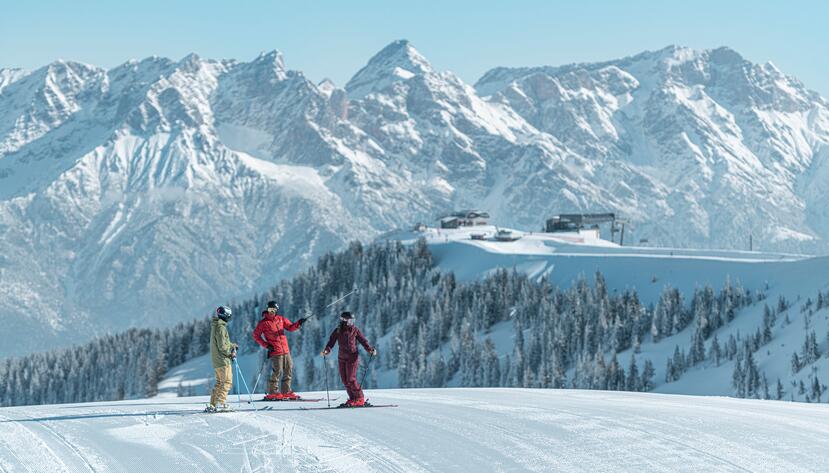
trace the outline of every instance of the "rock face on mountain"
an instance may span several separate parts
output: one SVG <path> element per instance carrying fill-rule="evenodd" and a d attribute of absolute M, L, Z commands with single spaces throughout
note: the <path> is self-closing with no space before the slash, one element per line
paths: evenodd
<path fill-rule="evenodd" d="M 480 95 L 510 107 L 538 129 L 559 139 L 566 148 L 597 164 L 596 175 L 606 188 L 619 181 L 616 196 L 631 196 L 625 207 L 615 207 L 636 220 L 636 234 L 665 245 L 744 248 L 751 233 L 760 247 L 805 252 L 826 252 L 827 214 L 817 195 L 825 195 L 829 136 L 829 108 L 825 100 L 769 63 L 756 66 L 728 48 L 705 51 L 673 47 L 607 63 L 516 69 L 499 68 L 490 71 L 475 85 Z M 640 198 L 641 188 L 626 176 L 605 168 L 616 165 L 632 167 L 648 177 L 654 186 L 649 199 Z"/>
<path fill-rule="evenodd" d="M 206 60 L 192 54 L 179 61 L 153 57 L 107 70 L 62 60 L 32 72 L 0 68 L 0 333 L 18 338 L 18 345 L 0 347 L 0 356 L 50 348 L 131 326 L 167 324 L 197 316 L 231 297 L 243 297 L 265 288 L 353 238 L 369 239 L 386 230 L 433 219 L 442 211 L 470 207 L 487 209 L 497 224 L 533 230 L 542 227 L 545 216 L 572 211 L 616 211 L 631 219 L 632 238 L 662 245 L 744 248 L 750 232 L 758 248 L 819 253 L 829 251 L 829 211 L 821 202 L 829 191 L 829 103 L 770 64 L 754 65 L 727 48 L 703 51 L 672 47 L 606 63 L 490 70 L 473 88 L 451 73 L 438 71 L 407 41 L 395 41 L 377 54 L 341 90 L 328 80 L 315 85 L 300 72 L 288 70 L 279 51 L 263 54 L 250 62 Z"/>

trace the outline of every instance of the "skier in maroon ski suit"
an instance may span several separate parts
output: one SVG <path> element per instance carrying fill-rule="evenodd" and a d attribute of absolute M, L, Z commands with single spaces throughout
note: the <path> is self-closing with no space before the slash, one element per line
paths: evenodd
<path fill-rule="evenodd" d="M 376 356 L 377 349 L 371 346 L 358 328 L 354 326 L 354 316 L 349 312 L 343 312 L 340 317 L 340 324 L 331 334 L 328 342 L 321 354 L 327 356 L 335 344 L 339 342 L 338 366 L 341 379 L 350 399 L 340 407 L 362 407 L 365 403 L 363 392 L 357 381 L 357 374 L 359 362 L 359 355 L 357 345 L 357 340 L 371 356 Z"/>

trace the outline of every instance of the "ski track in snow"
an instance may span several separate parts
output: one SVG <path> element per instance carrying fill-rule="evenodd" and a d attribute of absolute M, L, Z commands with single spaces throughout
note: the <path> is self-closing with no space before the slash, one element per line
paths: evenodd
<path fill-rule="evenodd" d="M 7 424 L 3 430 L 6 435 L 0 434 L 0 442 L 16 461 L 18 463 L 8 465 L 10 471 L 16 471 L 19 466 L 29 471 L 60 471 L 65 472 L 88 471 L 96 471 L 95 467 L 83 456 L 78 449 L 61 434 L 43 422 L 38 421 L 30 426 L 25 425 L 12 418 L 0 415 L 0 421 Z M 35 431 L 45 431 L 49 434 L 45 437 L 53 439 L 50 443 Z M 24 415 L 24 419 L 30 420 L 32 417 Z M 9 430 L 9 428 L 15 428 L 14 432 Z M 17 434 L 23 434 L 23 438 Z"/>
<path fill-rule="evenodd" d="M 416 390 L 373 390 L 367 395 L 377 403 L 397 402 L 401 407 L 358 410 L 302 410 L 295 404 L 275 404 L 271 410 L 256 410 L 244 403 L 238 412 L 210 415 L 200 413 L 202 398 L 136 400 L 120 402 L 9 408 L 0 409 L 0 471 L 110 471 L 149 470 L 157 473 L 167 471 L 316 472 L 550 471 L 565 472 L 666 471 L 689 472 L 819 472 L 829 463 L 829 406 L 707 397 L 589 391 L 512 389 L 420 389 Z"/>

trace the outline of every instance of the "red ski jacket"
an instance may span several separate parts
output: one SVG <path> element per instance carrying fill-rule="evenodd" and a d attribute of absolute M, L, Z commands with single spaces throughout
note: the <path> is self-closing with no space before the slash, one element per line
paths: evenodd
<path fill-rule="evenodd" d="M 367 340 L 357 327 L 340 324 L 331 334 L 325 349 L 330 351 L 337 342 L 339 346 L 338 360 L 352 360 L 358 357 L 357 340 L 369 352 L 373 351 Z"/>
<path fill-rule="evenodd" d="M 273 349 L 269 356 L 288 354 L 290 352 L 288 342 L 284 331 L 295 331 L 299 328 L 301 324 L 292 322 L 288 319 L 278 314 L 272 314 L 266 310 L 262 312 L 263 317 L 254 329 L 253 338 L 259 345 L 266 348 L 270 345 Z"/>

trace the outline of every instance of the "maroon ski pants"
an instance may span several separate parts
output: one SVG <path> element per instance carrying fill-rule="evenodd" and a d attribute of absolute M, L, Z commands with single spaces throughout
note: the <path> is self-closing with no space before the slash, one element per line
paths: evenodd
<path fill-rule="evenodd" d="M 363 398 L 363 393 L 361 387 L 357 381 L 357 376 L 359 361 L 359 357 L 355 357 L 352 359 L 339 359 L 338 361 L 339 373 L 342 381 L 347 391 L 350 400 L 357 400 Z"/>

